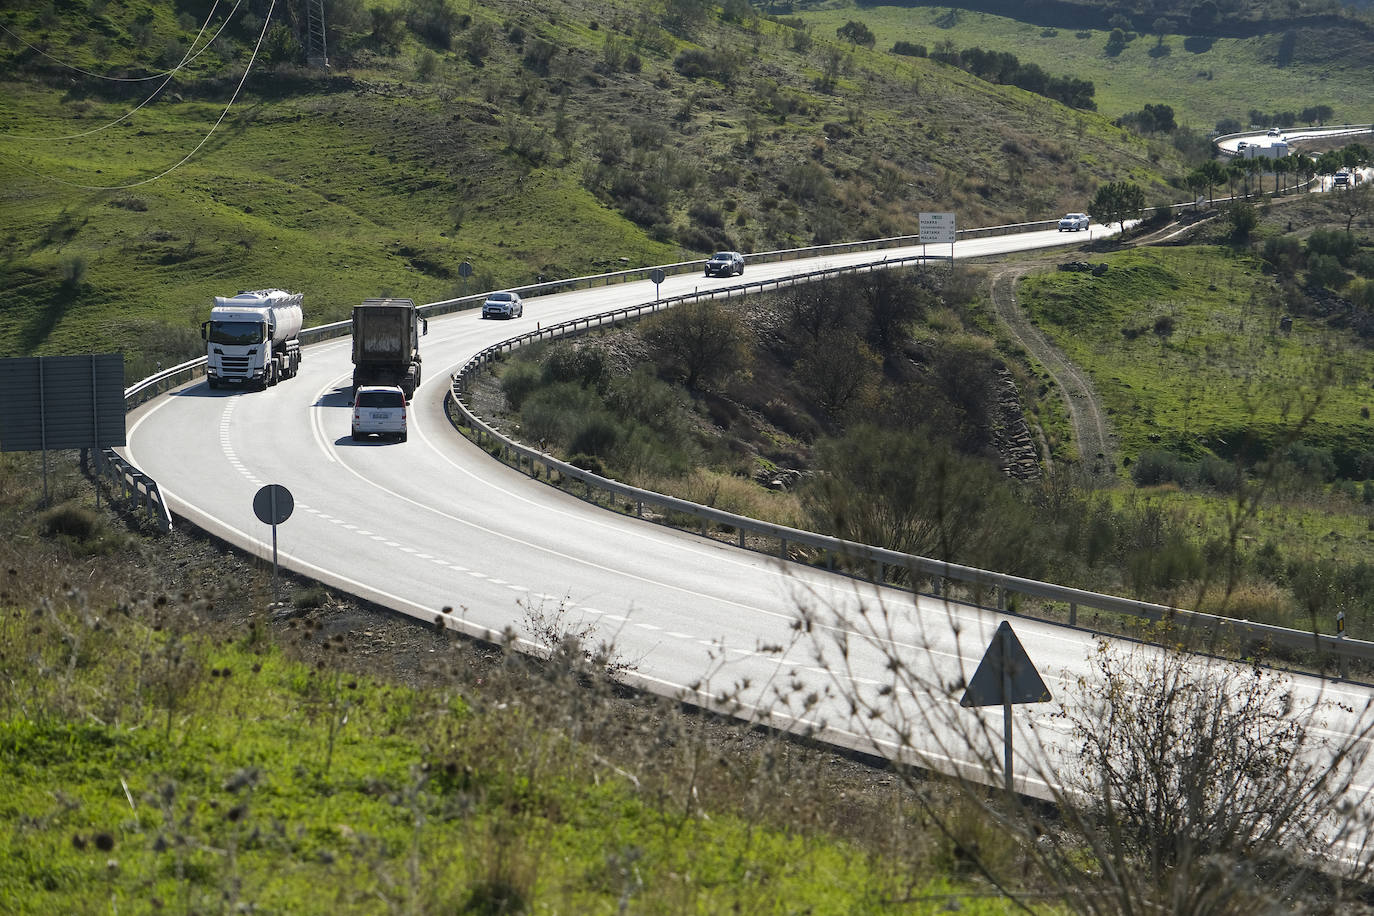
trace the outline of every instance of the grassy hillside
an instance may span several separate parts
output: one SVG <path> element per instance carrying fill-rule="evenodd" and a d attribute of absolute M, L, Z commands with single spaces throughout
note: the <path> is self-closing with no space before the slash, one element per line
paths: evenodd
<path fill-rule="evenodd" d="M 4 570 L 0 697 L 0 897 L 6 914 L 264 912 L 302 914 L 445 913 L 794 913 L 935 913 L 952 901 L 975 914 L 1010 913 L 1016 905 L 992 895 L 955 845 L 976 842 L 982 861 L 1015 870 L 1025 861 L 991 824 L 931 785 L 922 789 L 928 808 L 890 775 L 773 737 L 731 729 L 649 698 L 626 696 L 592 660 L 573 652 L 543 666 L 353 602 L 306 583 L 283 581 L 284 602 L 271 610 L 271 570 L 181 530 L 149 549 L 100 509 L 68 465 L 52 474 L 57 509 L 38 506 L 37 455 L 0 455 L 0 569 Z M 577 636 L 588 649 L 607 635 L 571 627 L 557 607 L 531 608 L 530 620 L 546 634 Z M 929 822 L 933 814 L 958 831 L 946 838 Z M 1041 892 L 1036 879 L 1008 886 Z"/>
<path fill-rule="evenodd" d="M 797 16 L 819 36 L 831 36 L 850 19 L 862 21 L 875 34 L 875 50 L 889 51 L 898 40 L 933 48 L 944 41 L 960 49 L 973 47 L 1013 53 L 1023 62 L 1035 63 L 1057 76 L 1068 75 L 1094 82 L 1098 111 L 1110 118 L 1141 110 L 1146 103 L 1172 105 L 1180 124 L 1208 131 L 1222 118 L 1236 118 L 1247 124 L 1248 111 L 1297 112 L 1312 105 L 1330 105 L 1337 123 L 1374 122 L 1374 40 L 1356 24 L 1299 27 L 1246 37 L 1210 38 L 1175 33 L 1139 34 L 1116 53 L 1108 47 L 1109 32 L 1102 28 L 1076 29 L 1047 27 L 988 13 L 941 6 L 851 6 L 838 4 L 819 10 L 800 10 Z"/>
<path fill-rule="evenodd" d="M 311 322 L 337 319 L 362 297 L 388 293 L 429 301 L 459 293 L 458 262 L 475 265 L 470 290 L 697 256 L 721 245 L 754 250 L 914 231 L 919 210 L 954 210 L 965 227 L 1040 218 L 1080 205 L 1103 180 L 1130 179 L 1171 200 L 1166 180 L 1184 171 L 1177 153 L 1109 126 L 1104 119 L 931 63 L 812 37 L 749 13 L 723 19 L 717 11 L 685 19 L 630 3 L 585 5 L 554 0 L 535 8 L 500 1 L 458 10 L 445 4 L 392 5 L 373 16 L 357 5 L 331 5 L 330 72 L 303 70 L 290 29 L 270 30 L 238 98 L 235 89 L 263 24 L 261 13 L 239 15 L 210 43 L 196 37 L 205 10 L 115 3 L 62 11 L 31 1 L 7 9 L 0 114 L 0 167 L 6 215 L 0 354 L 125 349 L 138 369 L 189 354 L 210 296 L 266 284 L 304 290 Z M 190 54 L 195 56 L 153 103 L 138 107 L 162 80 L 126 81 L 172 68 Z"/>

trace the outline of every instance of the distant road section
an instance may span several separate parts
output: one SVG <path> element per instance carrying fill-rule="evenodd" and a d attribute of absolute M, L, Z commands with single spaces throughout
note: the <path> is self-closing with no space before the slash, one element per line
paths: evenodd
<path fill-rule="evenodd" d="M 1320 139 L 1341 138 L 1348 137 L 1352 139 L 1360 135 L 1374 133 L 1374 125 L 1345 125 L 1329 127 L 1282 129 L 1279 136 L 1271 136 L 1265 131 L 1259 131 L 1220 136 L 1215 142 L 1218 148 L 1224 155 L 1235 156 L 1240 155 L 1240 144 L 1266 146 L 1278 140 L 1286 141 L 1291 145 Z"/>

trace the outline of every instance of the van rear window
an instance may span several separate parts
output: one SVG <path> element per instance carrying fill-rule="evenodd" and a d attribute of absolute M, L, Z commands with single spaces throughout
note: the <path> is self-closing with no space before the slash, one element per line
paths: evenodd
<path fill-rule="evenodd" d="M 359 394 L 358 406 L 370 408 L 381 408 L 404 407 L 405 402 L 403 393 L 399 392 L 378 391 L 380 392 L 363 392 Z"/>

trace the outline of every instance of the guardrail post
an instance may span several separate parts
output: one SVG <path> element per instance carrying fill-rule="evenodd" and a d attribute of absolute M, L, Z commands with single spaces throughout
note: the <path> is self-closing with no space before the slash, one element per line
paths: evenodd
<path fill-rule="evenodd" d="M 738 532 L 738 546 L 742 549 L 746 547 L 745 530 L 743 526 L 739 526 L 737 530 Z"/>
<path fill-rule="evenodd" d="M 1070 626 L 1077 626 L 1077 603 L 1071 602 L 1069 606 L 1069 622 Z"/>
<path fill-rule="evenodd" d="M 1003 585 L 996 586 L 997 606 L 999 611 L 1005 611 L 1007 606 L 1006 594 L 1006 590 Z"/>
<path fill-rule="evenodd" d="M 780 538 L 779 557 L 785 561 L 788 557 L 787 545 L 788 543 L 786 538 Z"/>

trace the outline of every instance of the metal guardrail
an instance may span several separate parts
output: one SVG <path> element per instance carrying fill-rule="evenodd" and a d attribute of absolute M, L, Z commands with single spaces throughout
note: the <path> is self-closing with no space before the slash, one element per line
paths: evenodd
<path fill-rule="evenodd" d="M 977 604 L 983 596 L 994 596 L 996 609 L 1007 612 L 1011 594 L 1066 604 L 1071 625 L 1076 625 L 1078 608 L 1090 608 L 1156 622 L 1167 622 L 1182 630 L 1203 634 L 1238 647 L 1269 647 L 1336 657 L 1344 674 L 1346 660 L 1374 661 L 1374 643 L 1236 619 L 1083 590 L 898 552 L 741 516 L 651 491 L 643 490 L 584 470 L 510 438 L 473 412 L 466 400 L 472 376 L 497 358 L 527 344 L 587 333 L 593 329 L 636 319 L 684 302 L 741 295 L 833 275 L 889 268 L 895 264 L 924 260 L 918 256 L 826 270 L 781 280 L 761 281 L 657 300 L 551 326 L 502 341 L 479 352 L 453 377 L 448 399 L 482 446 L 495 449 L 501 458 L 537 480 L 571 479 L 623 501 L 643 518 L 645 505 L 694 519 L 703 536 L 712 530 L 737 532 L 739 547 L 748 549 L 746 534 L 777 542 L 779 558 L 790 559 L 789 548 L 796 545 L 817 552 L 831 569 L 837 557 L 847 560 L 879 583 L 886 583 L 889 568 L 909 571 L 913 590 L 922 581 L 929 582 L 935 595 L 948 594 L 951 581 L 971 587 Z"/>
<path fill-rule="evenodd" d="M 111 448 L 105 447 L 88 456 L 89 449 L 81 449 L 81 465 L 83 473 L 89 471 L 88 457 L 93 457 L 94 471 L 98 477 L 103 477 L 122 493 L 122 499 L 128 509 L 135 510 L 142 508 L 163 533 L 171 532 L 172 524 L 170 510 L 155 481 L 119 455 Z"/>

